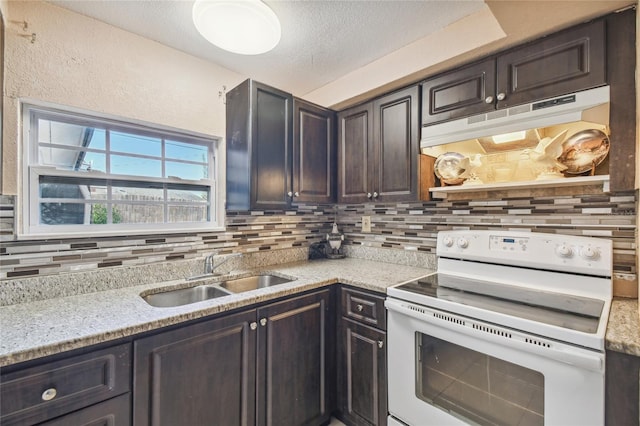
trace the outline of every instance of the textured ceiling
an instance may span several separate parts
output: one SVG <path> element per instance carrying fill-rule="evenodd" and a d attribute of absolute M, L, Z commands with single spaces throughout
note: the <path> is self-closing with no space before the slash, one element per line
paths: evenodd
<path fill-rule="evenodd" d="M 638 0 L 344 0 L 264 0 L 279 16 L 282 26 L 282 42 L 272 51 L 262 55 L 245 56 L 228 53 L 208 43 L 197 33 L 191 19 L 192 0 L 48 0 L 49 2 L 115 26 L 220 65 L 233 71 L 327 106 L 341 109 L 378 94 L 397 88 L 496 51 L 637 3 Z M 423 63 L 412 69 L 406 58 L 423 58 Z M 344 87 L 355 89 L 350 94 Z M 402 64 L 393 58 L 403 58 Z M 424 45 L 433 47 L 426 51 Z"/>
<path fill-rule="evenodd" d="M 312 91 L 436 31 L 485 7 L 483 0 L 432 0 L 408 1 L 398 0 L 372 1 L 288 0 L 266 1 L 280 18 L 283 35 L 278 46 L 272 51 L 262 55 L 244 56 L 228 53 L 208 43 L 197 33 L 191 19 L 192 0 L 49 0 L 54 4 L 102 21 L 223 66 L 240 74 L 272 85 L 300 96 Z"/>

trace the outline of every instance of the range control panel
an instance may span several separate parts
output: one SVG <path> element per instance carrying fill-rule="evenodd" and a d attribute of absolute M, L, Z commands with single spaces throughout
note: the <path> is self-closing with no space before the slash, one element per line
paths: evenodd
<path fill-rule="evenodd" d="M 612 242 L 608 239 L 540 233 L 479 230 L 477 231 L 442 231 L 438 233 L 437 256 L 443 257 L 541 269 L 580 273 L 609 277 L 612 273 Z"/>

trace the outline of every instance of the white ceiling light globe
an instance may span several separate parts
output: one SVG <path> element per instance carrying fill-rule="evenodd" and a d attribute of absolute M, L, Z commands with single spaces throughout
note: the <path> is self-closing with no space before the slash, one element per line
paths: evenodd
<path fill-rule="evenodd" d="M 281 29 L 279 21 L 275 13 L 266 4 L 259 0 L 196 0 L 193 6 L 192 17 L 196 28 L 204 38 L 213 44 L 223 49 L 237 54 L 254 55 L 269 51 L 277 45 L 281 36 Z"/>

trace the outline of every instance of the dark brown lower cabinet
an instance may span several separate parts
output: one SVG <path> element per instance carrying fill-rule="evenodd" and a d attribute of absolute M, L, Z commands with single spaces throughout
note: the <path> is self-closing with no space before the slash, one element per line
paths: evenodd
<path fill-rule="evenodd" d="M 334 353 L 331 344 L 331 290 L 325 290 L 172 330 L 137 340 L 134 344 L 134 424 L 160 426 L 187 425 L 191 426 L 232 425 L 318 425 L 328 421 L 331 411 L 329 391 L 332 387 L 331 376 L 334 372 L 329 354 Z"/>
<path fill-rule="evenodd" d="M 337 371 L 338 415 L 348 426 L 357 425 L 374 426 L 387 424 L 387 387 L 386 326 L 384 315 L 383 297 L 342 287 L 342 305 L 338 331 L 338 360 Z M 364 324 L 365 321 L 376 324 L 376 328 Z M 351 317 L 361 318 L 357 321 L 349 318 Z M 381 314 L 373 315 L 381 310 Z"/>
<path fill-rule="evenodd" d="M 640 358 L 635 356 L 612 351 L 606 351 L 605 415 L 605 424 L 608 426 L 638 426 L 640 422 L 639 381 L 640 383 Z"/>
<path fill-rule="evenodd" d="M 256 310 L 249 310 L 140 339 L 134 342 L 134 394 L 133 405 L 135 425 L 173 426 L 178 425 L 255 425 L 255 388 L 256 332 L 250 325 L 255 322 Z"/>
<path fill-rule="evenodd" d="M 332 378 L 335 374 L 333 362 L 335 350 L 332 343 L 334 339 L 330 290 L 320 292 L 287 300 L 258 309 L 259 328 L 258 339 L 258 372 L 257 376 L 258 390 L 258 425 L 278 426 L 283 425 L 319 425 L 329 420 L 332 407 L 331 401 L 333 386 Z"/>

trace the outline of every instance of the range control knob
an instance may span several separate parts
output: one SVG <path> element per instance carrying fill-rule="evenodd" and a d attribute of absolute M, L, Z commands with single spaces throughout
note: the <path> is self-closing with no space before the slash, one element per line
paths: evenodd
<path fill-rule="evenodd" d="M 454 241 L 452 237 L 448 236 L 447 236 L 443 238 L 443 243 L 446 247 L 450 247 L 453 246 Z"/>
<path fill-rule="evenodd" d="M 463 249 L 467 247 L 468 247 L 469 243 L 467 239 L 463 237 L 459 237 L 457 241 L 457 246 Z"/>
<path fill-rule="evenodd" d="M 599 254 L 598 250 L 593 248 L 594 247 L 586 246 L 588 247 L 583 247 L 580 251 L 580 256 L 586 260 L 595 260 L 599 258 Z"/>
<path fill-rule="evenodd" d="M 563 244 L 559 246 L 555 249 L 557 255 L 564 258 L 568 258 L 572 257 L 573 253 L 573 251 L 570 247 L 565 244 Z"/>

